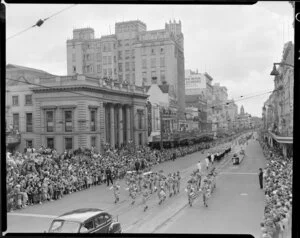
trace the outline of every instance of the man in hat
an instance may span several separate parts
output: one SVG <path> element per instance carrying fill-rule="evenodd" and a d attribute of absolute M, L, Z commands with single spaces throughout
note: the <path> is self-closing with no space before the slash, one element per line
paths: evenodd
<path fill-rule="evenodd" d="M 263 172 L 261 167 L 259 170 L 259 175 L 258 173 L 259 179 L 260 189 L 263 189 Z"/>

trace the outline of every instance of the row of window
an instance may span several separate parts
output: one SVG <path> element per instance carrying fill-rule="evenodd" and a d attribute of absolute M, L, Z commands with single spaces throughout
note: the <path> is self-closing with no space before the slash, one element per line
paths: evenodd
<path fill-rule="evenodd" d="M 46 132 L 54 132 L 55 130 L 55 122 L 54 111 L 52 110 L 50 111 L 46 111 L 45 115 L 46 127 Z M 67 132 L 72 132 L 73 130 L 73 111 L 71 110 L 68 110 L 64 111 L 64 131 Z M 26 113 L 25 115 L 26 127 L 26 132 L 33 132 L 33 114 L 31 113 Z M 96 110 L 90 110 L 90 131 L 96 131 L 96 120 L 97 116 L 96 114 Z M 20 118 L 19 113 L 13 113 L 13 129 L 19 131 L 20 129 Z"/>
<path fill-rule="evenodd" d="M 158 48 L 154 47 L 150 49 L 150 51 L 151 55 L 155 55 L 157 53 L 164 54 L 165 52 L 164 47 L 160 47 Z M 141 54 L 143 55 L 145 55 L 149 52 L 147 52 L 149 48 L 145 47 L 142 47 L 141 50 Z"/>
<path fill-rule="evenodd" d="M 156 63 L 156 58 L 151 58 L 150 64 L 151 68 L 154 68 L 158 66 Z M 142 67 L 143 69 L 147 68 L 147 58 L 143 58 L 142 61 Z M 160 67 L 165 67 L 165 57 L 161 57 L 160 60 Z"/>
<path fill-rule="evenodd" d="M 73 116 L 73 111 L 71 110 L 65 110 L 64 113 L 64 131 L 67 132 L 71 132 L 74 130 Z M 53 109 L 48 111 L 46 111 L 46 116 L 45 114 L 46 120 L 46 132 L 54 132 L 55 130 L 55 118 Z M 97 130 L 96 125 L 96 120 L 97 116 L 96 114 L 96 110 L 90 110 L 90 131 L 95 131 Z"/>
<path fill-rule="evenodd" d="M 19 96 L 17 95 L 13 96 L 12 97 L 12 105 L 15 106 L 19 106 Z M 32 105 L 32 95 L 25 95 L 25 105 Z"/>
<path fill-rule="evenodd" d="M 73 137 L 64 137 L 64 149 L 68 150 L 72 150 L 74 148 L 73 143 Z M 47 148 L 55 149 L 55 138 L 53 137 L 46 137 L 46 144 Z M 96 136 L 91 136 L 90 139 L 91 143 L 91 147 L 96 147 L 96 143 L 97 139 Z M 26 139 L 26 148 L 32 148 L 33 146 L 33 139 Z"/>

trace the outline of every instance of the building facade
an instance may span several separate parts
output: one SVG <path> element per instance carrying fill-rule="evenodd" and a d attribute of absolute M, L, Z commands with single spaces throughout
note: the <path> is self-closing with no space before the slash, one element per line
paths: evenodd
<path fill-rule="evenodd" d="M 27 83 L 38 83 L 37 78 L 40 77 L 54 77 L 54 75 L 44 71 L 26 67 L 17 65 L 8 64 L 6 67 L 6 111 L 5 115 L 6 127 L 6 137 L 7 141 L 6 145 L 9 150 L 16 150 L 23 151 L 24 148 L 34 146 L 34 127 L 33 123 L 34 113 L 34 105 L 35 107 L 34 95 L 31 89 L 29 89 L 33 86 Z"/>
<path fill-rule="evenodd" d="M 127 143 L 132 140 L 135 145 L 142 145 L 147 144 L 147 117 L 146 102 L 147 96 L 143 88 L 137 86 L 110 82 L 97 78 L 81 75 L 73 75 L 75 76 L 47 77 L 41 77 L 34 80 L 36 85 L 26 86 L 28 94 L 32 94 L 32 105 L 24 112 L 26 117 L 19 117 L 19 122 L 26 130 L 26 134 L 20 129 L 21 139 L 21 144 L 17 149 L 22 150 L 29 145 L 27 141 L 31 141 L 31 146 L 37 148 L 43 146 L 53 148 L 62 153 L 65 149 L 72 150 L 82 147 L 90 148 L 93 146 L 98 151 L 102 151 L 105 146 L 117 147 Z M 14 86 L 20 88 L 17 94 L 24 90 L 22 84 Z M 12 112 L 7 115 L 8 119 L 16 113 Z M 28 116 L 29 112 L 31 115 L 29 124 Z"/>
<path fill-rule="evenodd" d="M 177 103 L 180 117 L 182 118 L 185 104 L 184 99 L 184 39 L 181 27 L 181 22 L 170 22 L 165 24 L 165 29 L 147 31 L 147 27 L 145 23 L 138 21 L 128 21 L 115 24 L 115 34 L 101 37 L 102 38 L 95 38 L 93 28 L 74 29 L 72 39 L 67 40 L 67 55 L 68 75 L 81 74 L 85 74 L 102 78 L 109 78 L 121 82 L 125 81 L 140 86 L 147 85 L 151 85 L 152 79 L 157 79 L 158 84 L 162 84 L 163 82 L 167 82 L 175 93 Z"/>
<path fill-rule="evenodd" d="M 212 108 L 213 104 L 213 88 L 212 84 L 213 78 L 207 73 L 197 73 L 199 71 L 185 70 L 185 98 L 186 106 L 190 107 L 194 107 L 199 108 L 200 130 L 207 131 L 212 131 L 213 112 Z"/>
<path fill-rule="evenodd" d="M 293 119 L 294 109 L 293 110 L 294 95 L 294 46 L 292 42 L 288 42 L 284 45 L 282 57 L 281 61 L 276 69 L 277 73 L 274 77 L 274 90 L 268 99 L 264 104 L 262 113 L 263 117 L 263 121 L 264 129 L 269 131 L 268 139 L 271 146 L 276 142 L 282 149 L 283 155 L 287 156 L 292 154 L 293 140 Z"/>

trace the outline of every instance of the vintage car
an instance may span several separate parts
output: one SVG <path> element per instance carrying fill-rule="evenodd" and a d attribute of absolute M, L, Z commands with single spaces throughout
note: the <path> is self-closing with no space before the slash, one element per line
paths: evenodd
<path fill-rule="evenodd" d="M 112 216 L 108 213 L 100 209 L 92 208 L 85 208 L 83 209 L 79 209 L 75 210 L 65 213 L 58 217 L 53 220 L 50 227 L 48 231 L 50 233 L 121 233 L 121 227 L 120 223 L 114 220 Z"/>

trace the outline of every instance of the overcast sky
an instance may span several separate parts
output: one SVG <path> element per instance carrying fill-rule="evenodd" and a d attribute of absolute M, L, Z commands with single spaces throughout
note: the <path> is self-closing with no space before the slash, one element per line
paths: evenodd
<path fill-rule="evenodd" d="M 201 5 L 77 5 L 55 16 L 44 23 L 40 28 L 36 27 L 7 41 L 7 63 L 15 64 L 44 70 L 52 74 L 67 75 L 66 48 L 66 40 L 72 37 L 73 28 L 90 27 L 94 28 L 96 37 L 113 33 L 115 22 L 139 19 L 147 24 L 147 30 L 163 29 L 166 22 L 170 20 L 181 20 L 184 39 L 185 69 L 196 69 L 200 72 L 207 72 L 214 78 L 213 82 L 227 87 L 230 98 L 237 99 L 241 96 L 250 96 L 266 92 L 273 89 L 273 79 L 269 74 L 272 69 L 273 63 L 281 60 L 284 42 L 294 40 L 294 30 L 292 26 L 293 18 L 293 8 L 288 2 L 277 2 L 260 2 L 251 6 Z M 7 23 L 6 28 L 8 37 L 35 24 L 39 18 L 43 19 L 69 6 L 62 4 L 55 5 L 51 4 L 9 4 L 7 8 L 6 17 Z M 245 111 L 255 116 L 261 116 L 261 111 L 264 101 L 268 98 L 269 94 L 268 94 L 237 102 L 239 106 L 244 105 Z"/>

